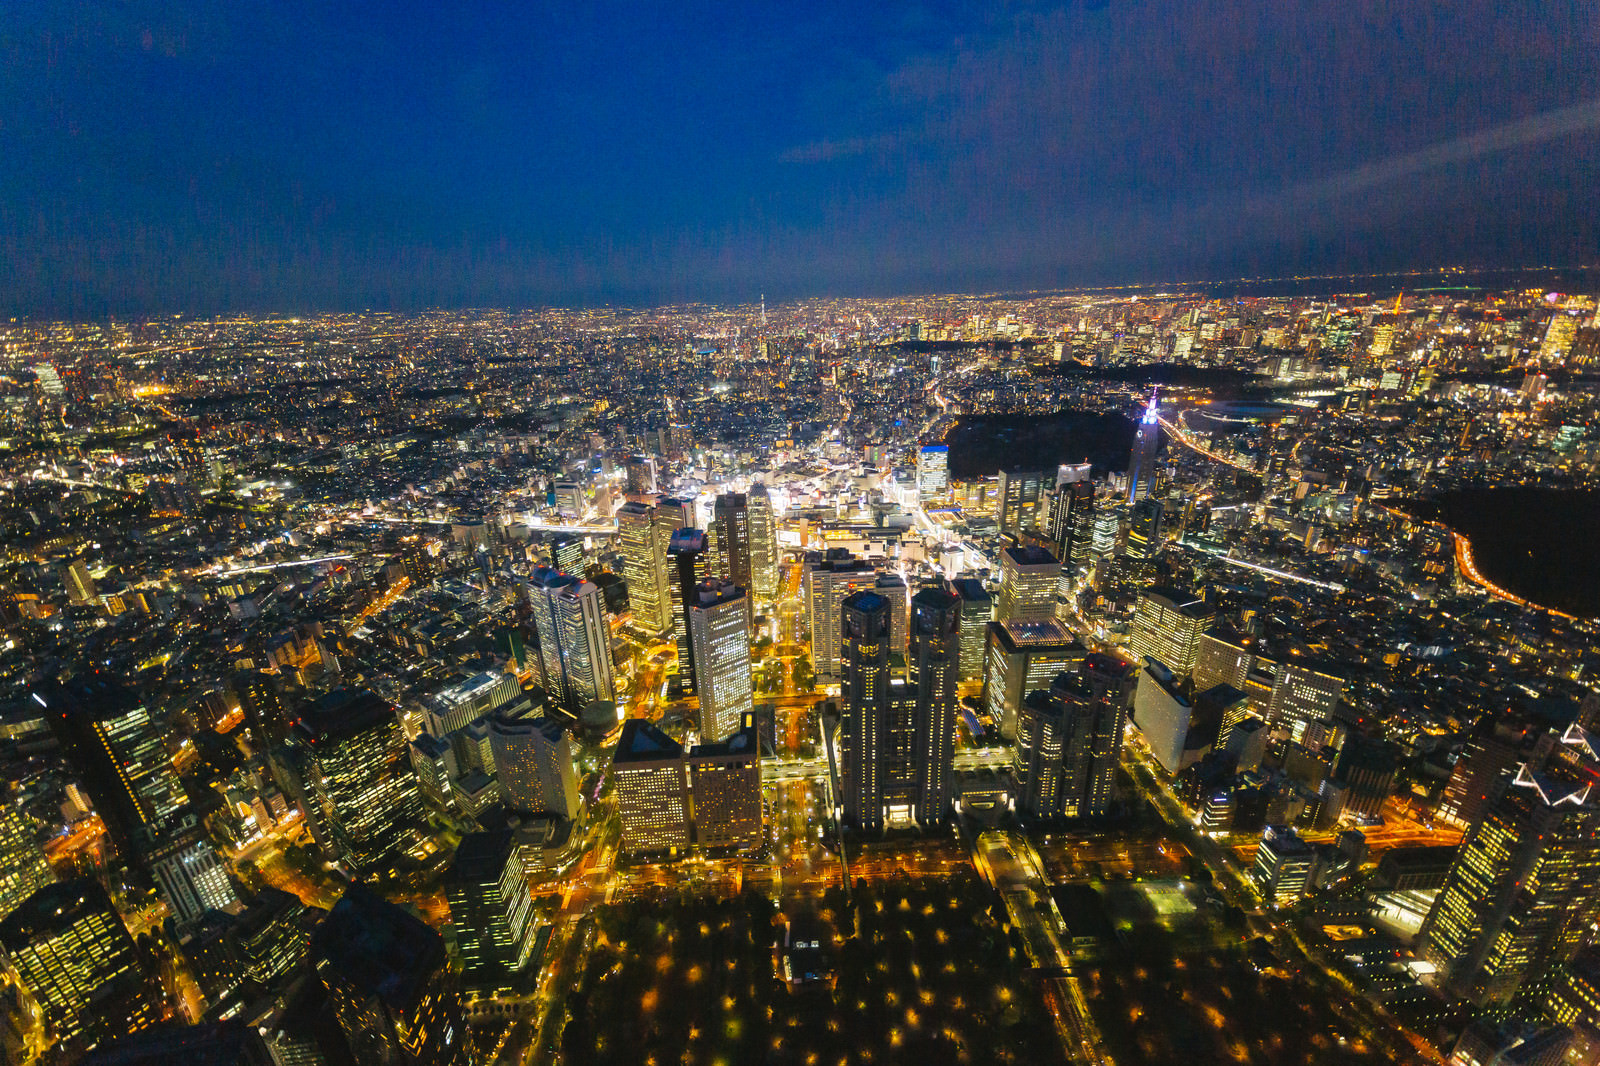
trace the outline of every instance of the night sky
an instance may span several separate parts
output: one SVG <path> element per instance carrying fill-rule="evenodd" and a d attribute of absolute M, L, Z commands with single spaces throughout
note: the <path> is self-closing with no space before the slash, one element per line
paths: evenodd
<path fill-rule="evenodd" d="M 1033 3 L 473 3 L 119 2 L 0 0 L 0 310 L 69 315 L 658 302 L 993 290 L 1434 267 L 1596 263 L 1600 250 L 1600 3 L 1572 2 L 1307 0 Z"/>

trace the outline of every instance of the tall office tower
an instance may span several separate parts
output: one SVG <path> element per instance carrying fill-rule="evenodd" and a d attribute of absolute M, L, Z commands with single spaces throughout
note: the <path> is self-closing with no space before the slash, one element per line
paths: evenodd
<path fill-rule="evenodd" d="M 1164 507 L 1161 501 L 1151 498 L 1145 498 L 1133 506 L 1124 552 L 1127 558 L 1136 563 L 1141 571 L 1160 551 L 1162 543 Z"/>
<path fill-rule="evenodd" d="M 1132 504 L 1151 495 L 1156 473 L 1156 461 L 1160 440 L 1161 427 L 1159 419 L 1157 390 L 1153 390 L 1139 422 L 1128 468 L 1128 503 Z"/>
<path fill-rule="evenodd" d="M 471 1060 L 459 991 L 442 937 L 426 923 L 362 885 L 352 884 L 313 934 L 309 955 L 355 1062 L 402 1064 L 406 1066 L 465 1066 Z"/>
<path fill-rule="evenodd" d="M 681 622 L 681 600 L 677 612 L 673 607 L 673 584 L 677 579 L 669 549 L 673 539 L 681 529 L 698 529 L 695 506 L 693 500 L 677 498 L 662 498 L 656 504 L 653 517 L 656 582 L 660 590 L 660 605 L 661 631 L 664 636 L 674 637 Z"/>
<path fill-rule="evenodd" d="M 1316 851 L 1291 828 L 1281 825 L 1267 825 L 1259 842 L 1251 874 L 1254 884 L 1265 902 L 1274 907 L 1290 906 L 1305 895 L 1310 883 L 1312 870 L 1316 860 Z"/>
<path fill-rule="evenodd" d="M 1139 672 L 1132 717 L 1156 760 L 1170 774 L 1175 775 L 1198 759 L 1203 752 L 1190 744 L 1190 734 L 1195 708 L 1181 691 L 1178 678 L 1160 662 L 1146 657 Z"/>
<path fill-rule="evenodd" d="M 687 756 L 692 821 L 695 843 L 700 849 L 718 851 L 729 849 L 745 851 L 759 847 L 763 839 L 763 816 L 761 786 L 761 756 L 759 730 L 754 713 L 749 711 L 741 716 L 736 728 L 721 741 L 693 746 Z"/>
<path fill-rule="evenodd" d="M 757 484 L 752 486 L 748 494 L 749 506 L 751 577 L 755 597 L 765 602 L 771 602 L 777 595 L 779 577 L 778 570 L 780 555 L 776 539 L 777 521 L 769 492 L 764 485 Z"/>
<path fill-rule="evenodd" d="M 300 776 L 308 822 L 319 845 L 360 872 L 377 868 L 384 858 L 403 843 L 406 830 L 421 815 L 415 777 L 406 755 L 406 742 L 395 710 L 388 702 L 366 690 L 338 689 L 316 701 L 294 725 L 300 747 Z"/>
<path fill-rule="evenodd" d="M 579 784 L 574 762 L 573 741 L 566 727 L 558 720 L 538 713 L 533 707 L 508 707 L 491 715 L 487 723 L 489 740 L 502 801 L 509 810 L 527 813 L 549 813 L 568 820 L 576 819 L 580 806 Z"/>
<path fill-rule="evenodd" d="M 911 603 L 910 648 L 908 657 L 909 681 L 915 703 L 912 741 L 917 773 L 917 820 L 924 824 L 943 821 L 952 801 L 950 782 L 960 670 L 961 640 L 961 599 L 950 591 L 935 587 L 918 590 Z"/>
<path fill-rule="evenodd" d="M 1387 324 L 1377 325 L 1373 332 L 1368 348 L 1368 354 L 1376 358 L 1386 357 L 1392 352 L 1396 335 L 1395 325 Z"/>
<path fill-rule="evenodd" d="M 688 626 L 688 609 L 695 599 L 698 586 L 712 575 L 713 565 L 706 534 L 695 528 L 683 528 L 673 534 L 668 546 L 669 572 L 668 590 L 671 613 L 671 632 L 676 643 L 681 684 L 685 695 L 695 695 L 699 689 L 693 645 Z"/>
<path fill-rule="evenodd" d="M 435 737 L 446 737 L 505 705 L 521 701 L 524 693 L 514 674 L 486 671 L 421 698 L 424 730 Z"/>
<path fill-rule="evenodd" d="M 1571 349 L 1577 332 L 1578 318 L 1563 312 L 1559 312 L 1551 318 L 1541 341 L 1540 354 L 1541 359 L 1559 360 L 1565 357 Z"/>
<path fill-rule="evenodd" d="M 637 626 L 646 632 L 659 632 L 664 623 L 662 592 L 655 557 L 654 511 L 649 505 L 635 501 L 624 503 L 617 513 L 619 550 L 622 558 L 622 576 L 627 585 L 629 605 Z"/>
<path fill-rule="evenodd" d="M 842 805 L 845 817 L 865 831 L 880 831 L 884 825 L 885 793 L 911 776 L 912 750 L 908 730 L 896 727 L 901 717 L 909 717 L 905 691 L 896 692 L 891 682 L 890 657 L 890 603 L 878 593 L 865 589 L 847 596 L 840 606 L 843 724 Z M 903 747 L 883 749 L 885 733 L 903 741 Z"/>
<path fill-rule="evenodd" d="M 463 836 L 444 878 L 444 890 L 455 940 L 463 990 L 473 998 L 515 993 L 532 955 L 536 929 L 526 873 L 511 829 L 473 833 Z"/>
<path fill-rule="evenodd" d="M 1116 510 L 1102 510 L 1094 514 L 1091 523 L 1090 558 L 1105 558 L 1114 552 L 1121 523 L 1120 508 Z"/>
<path fill-rule="evenodd" d="M 713 578 L 695 586 L 688 612 L 688 630 L 695 669 L 701 735 L 709 741 L 725 738 L 739 728 L 744 716 L 753 712 L 753 689 L 748 621 L 748 599 L 744 590 L 733 583 Z"/>
<path fill-rule="evenodd" d="M 432 557 L 421 543 L 411 543 L 402 547 L 399 553 L 399 560 L 413 589 L 420 588 L 431 584 L 437 574 Z"/>
<path fill-rule="evenodd" d="M 1490 801 L 1503 787 L 1530 753 L 1531 741 L 1526 728 L 1518 724 L 1485 719 L 1480 722 L 1469 737 L 1446 785 L 1437 810 L 1438 817 L 1460 827 L 1470 827 L 1480 819 Z"/>
<path fill-rule="evenodd" d="M 1042 820 L 1100 818 L 1109 812 L 1114 793 L 1114 777 L 1134 688 L 1134 668 L 1110 656 L 1096 653 L 1086 656 L 1076 672 L 1059 674 L 1048 690 L 1036 690 L 1027 696 L 1017 717 L 1017 742 L 1013 755 L 1013 770 L 1019 786 L 1019 808 L 1029 815 Z"/>
<path fill-rule="evenodd" d="M 31 368 L 35 375 L 39 389 L 48 399 L 59 400 L 65 397 L 65 389 L 57 369 L 52 363 L 42 363 L 35 365 Z"/>
<path fill-rule="evenodd" d="M 1081 569 L 1088 566 L 1092 542 L 1095 492 L 1094 483 L 1085 479 L 1062 483 L 1051 493 L 1047 532 L 1063 565 Z"/>
<path fill-rule="evenodd" d="M 42 1009 L 44 1021 L 53 1029 L 62 1047 L 74 1051 L 154 1025 L 160 1018 L 131 936 L 104 890 L 93 880 L 85 878 L 49 884 L 32 894 L 0 924 L 0 946 L 7 961 Z"/>
<path fill-rule="evenodd" d="M 10 915 L 30 894 L 55 881 L 55 876 L 36 837 L 36 826 L 32 819 L 14 802 L 14 798 L 0 794 L 0 918 Z"/>
<path fill-rule="evenodd" d="M 287 738 L 289 731 L 288 715 L 277 680 L 274 676 L 258 671 L 251 670 L 237 672 L 231 680 L 230 685 L 253 736 L 259 746 L 280 743 Z"/>
<path fill-rule="evenodd" d="M 925 445 L 919 449 L 917 460 L 917 482 L 919 498 L 923 503 L 945 496 L 949 489 L 948 458 L 949 448 L 945 445 Z"/>
<path fill-rule="evenodd" d="M 1015 740 L 1018 732 L 1017 715 L 1028 692 L 1047 688 L 1061 672 L 1078 670 L 1088 650 L 1057 620 L 1032 622 L 991 622 L 986 625 L 983 658 L 983 703 L 1004 739 Z"/>
<path fill-rule="evenodd" d="M 751 511 L 748 495 L 741 493 L 730 493 L 717 496 L 713 506 L 714 523 L 717 533 L 717 552 L 723 566 L 717 574 L 728 579 L 741 588 L 748 590 L 754 588 Z"/>
<path fill-rule="evenodd" d="M 80 604 L 93 601 L 97 595 L 96 584 L 88 569 L 87 565 L 81 558 L 64 564 L 60 567 L 60 576 L 63 585 L 66 589 L 72 602 Z"/>
<path fill-rule="evenodd" d="M 876 570 L 867 561 L 855 558 L 845 549 L 830 549 L 823 560 L 808 562 L 803 575 L 814 666 L 817 677 L 822 680 L 837 680 L 841 675 L 841 651 L 840 608 L 844 600 L 856 591 L 874 588 L 877 578 Z"/>
<path fill-rule="evenodd" d="M 591 582 L 543 567 L 536 567 L 528 585 L 546 692 L 571 715 L 578 715 L 594 701 L 615 701 L 615 686 L 609 627 L 600 589 Z"/>
<path fill-rule="evenodd" d="M 627 490 L 630 495 L 648 495 L 658 491 L 654 458 L 635 455 L 628 458 L 625 463 Z"/>
<path fill-rule="evenodd" d="M 955 578 L 950 583 L 951 590 L 961 599 L 960 642 L 960 674 L 963 681 L 982 677 L 984 673 L 986 628 L 992 618 L 993 608 L 992 600 L 980 579 L 973 578 Z"/>
<path fill-rule="evenodd" d="M 1138 657 L 1150 656 L 1161 662 L 1179 676 L 1188 676 L 1194 668 L 1200 639 L 1215 619 L 1215 611 L 1201 599 L 1185 591 L 1169 587 L 1155 587 L 1139 591 L 1136 601 L 1128 648 L 1131 654 Z"/>
<path fill-rule="evenodd" d="M 1000 556 L 1001 584 L 996 612 L 996 620 L 1021 622 L 1049 620 L 1055 617 L 1055 593 L 1060 573 L 1060 562 L 1049 550 L 1033 545 L 1020 545 L 1002 549 Z"/>
<path fill-rule="evenodd" d="M 151 872 L 159 893 L 177 927 L 184 928 L 194 925 L 209 912 L 230 910 L 240 903 L 234 887 L 216 850 L 207 838 L 196 815 L 188 814 L 161 832 L 144 854 L 144 864 Z"/>
<path fill-rule="evenodd" d="M 996 518 L 1000 534 L 1017 534 L 1025 529 L 1038 527 L 1039 522 L 1039 507 L 1047 487 L 1053 483 L 1053 474 L 1041 471 L 1010 471 L 1003 469 L 999 472 L 996 499 Z"/>
<path fill-rule="evenodd" d="M 691 843 L 691 823 L 683 747 L 644 719 L 630 718 L 625 722 L 614 753 L 611 771 L 618 802 L 622 831 L 622 850 L 629 855 L 677 855 L 687 852 Z"/>
<path fill-rule="evenodd" d="M 307 955 L 311 922 L 320 921 L 321 909 L 308 909 L 298 896 L 269 886 L 261 889 L 252 903 L 237 918 L 228 930 L 227 939 L 242 972 L 260 985 L 267 987 L 297 970 Z"/>
<path fill-rule="evenodd" d="M 586 553 L 582 537 L 571 534 L 563 534 L 554 538 L 549 545 L 549 555 L 552 567 L 562 572 L 582 576 L 586 571 Z"/>
<path fill-rule="evenodd" d="M 890 655 L 904 656 L 907 648 L 910 595 L 904 579 L 900 574 L 892 572 L 879 572 L 872 585 L 873 590 L 890 601 L 891 632 Z"/>
<path fill-rule="evenodd" d="M 1578 947 L 1600 901 L 1593 888 L 1600 880 L 1600 806 L 1593 795 L 1595 764 L 1564 751 L 1524 763 L 1469 830 L 1418 935 L 1418 955 L 1439 967 L 1446 987 L 1481 1006 L 1507 1006 L 1515 999 L 1542 998 L 1541 991 Z"/>
<path fill-rule="evenodd" d="M 1334 713 L 1342 696 L 1345 680 L 1325 668 L 1311 663 L 1287 662 L 1277 667 L 1267 712 L 1267 723 L 1276 729 L 1286 730 L 1293 741 L 1315 747 L 1326 741 L 1330 733 L 1335 731 Z"/>
<path fill-rule="evenodd" d="M 139 831 L 161 827 L 186 803 L 186 797 L 165 745 L 164 730 L 158 728 L 141 702 L 130 692 L 97 675 L 33 693 L 33 699 L 41 705 L 67 757 L 83 781 L 121 854 L 129 858 L 136 856 Z"/>

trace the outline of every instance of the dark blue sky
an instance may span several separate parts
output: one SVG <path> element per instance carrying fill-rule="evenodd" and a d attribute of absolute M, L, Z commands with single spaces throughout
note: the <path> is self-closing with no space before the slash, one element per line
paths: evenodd
<path fill-rule="evenodd" d="M 1081 0 L 1075 3 L 523 4 L 0 0 L 0 308 L 30 315 L 515 305 L 902 293 L 1469 265 L 1600 262 L 1600 9 L 1593 1 Z"/>

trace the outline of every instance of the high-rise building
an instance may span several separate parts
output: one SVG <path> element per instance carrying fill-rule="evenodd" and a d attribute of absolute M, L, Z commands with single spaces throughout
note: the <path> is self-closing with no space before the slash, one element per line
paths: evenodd
<path fill-rule="evenodd" d="M 114 842 L 125 857 L 135 856 L 140 831 L 159 829 L 185 805 L 187 799 L 165 744 L 166 733 L 153 722 L 147 709 L 133 694 L 98 675 L 35 692 L 32 698 L 43 707 L 63 750 L 85 785 Z"/>
<path fill-rule="evenodd" d="M 1156 475 L 1156 460 L 1160 442 L 1161 427 L 1159 418 L 1157 390 L 1153 389 L 1151 396 L 1141 416 L 1131 453 L 1128 471 L 1128 493 L 1127 502 L 1131 505 L 1151 495 Z"/>
<path fill-rule="evenodd" d="M 1300 838 L 1292 828 L 1281 825 L 1267 825 L 1258 844 L 1251 876 L 1264 901 L 1275 907 L 1287 906 L 1299 900 L 1308 890 L 1316 857 L 1316 851 Z"/>
<path fill-rule="evenodd" d="M 697 694 L 698 680 L 693 646 L 688 625 L 688 609 L 696 598 L 698 586 L 712 576 L 714 568 L 706 532 L 692 528 L 683 528 L 673 534 L 668 545 L 669 573 L 668 589 L 671 615 L 671 631 L 676 645 L 680 681 L 685 695 Z"/>
<path fill-rule="evenodd" d="M 298 896 L 269 886 L 261 889 L 252 903 L 230 924 L 227 934 L 230 949 L 243 973 L 266 988 L 296 971 L 307 957 L 311 928 L 324 912 L 306 906 Z"/>
<path fill-rule="evenodd" d="M 505 708 L 490 716 L 487 722 L 489 742 L 502 802 L 510 810 L 527 813 L 549 813 L 568 820 L 576 818 L 580 808 L 580 796 L 571 735 L 563 723 L 528 706 Z"/>
<path fill-rule="evenodd" d="M 1215 610 L 1199 598 L 1183 590 L 1169 587 L 1155 587 L 1139 591 L 1136 601 L 1128 648 L 1134 656 L 1155 658 L 1181 677 L 1189 675 L 1194 667 L 1201 637 L 1210 627 L 1215 618 Z"/>
<path fill-rule="evenodd" d="M 694 840 L 697 847 L 710 851 L 747 851 L 759 847 L 763 840 L 763 815 L 761 785 L 761 748 L 757 723 L 753 711 L 742 714 L 736 728 L 719 741 L 693 746 L 686 756 Z"/>
<path fill-rule="evenodd" d="M 116 1037 L 148 1028 L 160 1019 L 131 936 L 104 890 L 92 879 L 77 879 L 43 886 L 0 923 L 0 945 L 8 963 L 38 1003 L 45 1019 L 64 1048 L 79 1050 Z"/>
<path fill-rule="evenodd" d="M 628 589 L 628 599 L 635 623 L 641 629 L 650 633 L 660 632 L 665 622 L 662 595 L 655 553 L 654 509 L 642 502 L 628 501 L 617 511 L 619 553 L 622 559 L 622 575 Z"/>
<path fill-rule="evenodd" d="M 1080 570 L 1088 566 L 1092 543 L 1095 491 L 1093 482 L 1083 479 L 1060 484 L 1051 492 L 1047 526 L 1047 533 L 1062 564 Z"/>
<path fill-rule="evenodd" d="M 1513 724 L 1486 718 L 1468 738 L 1463 751 L 1457 760 L 1437 808 L 1438 818 L 1463 828 L 1470 827 L 1480 819 L 1490 801 L 1503 787 L 1530 753 L 1531 745 L 1526 729 Z"/>
<path fill-rule="evenodd" d="M 536 567 L 528 585 L 545 689 L 558 704 L 575 717 L 596 701 L 615 702 L 615 682 L 608 621 L 599 587 L 589 581 L 542 567 Z"/>
<path fill-rule="evenodd" d="M 636 455 L 628 458 L 625 463 L 627 492 L 632 495 L 648 495 L 657 492 L 657 484 L 655 462 L 652 457 Z"/>
<path fill-rule="evenodd" d="M 947 495 L 949 485 L 948 464 L 949 447 L 945 445 L 925 445 L 919 449 L 917 459 L 917 482 L 919 499 L 924 503 Z"/>
<path fill-rule="evenodd" d="M 1510 782 L 1502 787 L 1467 834 L 1418 935 L 1418 955 L 1438 966 L 1445 986 L 1477 1004 L 1505 1006 L 1520 998 L 1539 997 L 1582 941 L 1600 903 L 1593 886 L 1600 881 L 1600 807 L 1594 795 L 1594 764 L 1581 752 L 1564 750 L 1524 763 Z M 1572 727 L 1581 734 L 1574 745 L 1593 750 L 1581 727 Z"/>
<path fill-rule="evenodd" d="M 1119 506 L 1115 509 L 1106 509 L 1096 512 L 1091 521 L 1091 530 L 1090 553 L 1092 559 L 1100 559 L 1109 556 L 1115 551 L 1117 539 L 1121 528 L 1121 518 L 1125 509 Z"/>
<path fill-rule="evenodd" d="M 251 670 L 235 673 L 230 684 L 250 729 L 259 744 L 278 744 L 287 738 L 289 731 L 289 719 L 277 680 L 272 674 Z"/>
<path fill-rule="evenodd" d="M 748 621 L 748 598 L 743 588 L 721 579 L 710 579 L 695 586 L 688 608 L 688 631 L 696 675 L 696 691 L 699 701 L 701 735 L 709 740 L 721 740 L 737 730 L 745 715 L 753 712 L 753 689 Z"/>
<path fill-rule="evenodd" d="M 949 586 L 961 600 L 960 643 L 960 669 L 962 681 L 981 678 L 984 672 L 987 625 L 993 616 L 993 602 L 981 580 L 969 577 L 952 579 Z"/>
<path fill-rule="evenodd" d="M 749 506 L 751 578 L 755 597 L 764 602 L 770 602 L 776 597 L 778 589 L 778 569 L 780 556 L 776 538 L 777 519 L 769 492 L 764 485 L 756 484 L 751 487 L 748 494 Z"/>
<path fill-rule="evenodd" d="M 532 956 L 536 929 L 526 872 L 510 829 L 468 834 L 462 838 L 443 880 L 463 988 L 470 996 L 491 996 L 515 992 Z"/>
<path fill-rule="evenodd" d="M 54 874 L 37 839 L 35 823 L 11 797 L 0 794 L 0 920 L 10 914 L 29 896 L 55 880 Z"/>
<path fill-rule="evenodd" d="M 836 681 L 841 675 L 841 657 L 840 608 L 845 598 L 857 591 L 875 587 L 878 575 L 873 566 L 865 560 L 855 558 L 845 549 L 831 549 L 823 559 L 808 562 L 803 574 L 814 669 L 819 679 Z"/>
<path fill-rule="evenodd" d="M 1559 311 L 1550 320 L 1542 339 L 1540 349 L 1540 359 L 1558 361 L 1565 357 L 1572 348 L 1579 321 L 1577 317 Z"/>
<path fill-rule="evenodd" d="M 908 662 L 909 680 L 915 702 L 912 743 L 917 765 L 917 820 L 924 824 L 942 821 L 952 802 L 951 769 L 955 731 L 956 703 L 960 678 L 961 632 L 961 599 L 948 590 L 936 587 L 920 589 L 912 598 Z"/>
<path fill-rule="evenodd" d="M 1088 654 L 1076 673 L 1060 673 L 1049 690 L 1037 690 L 1026 696 L 1017 720 L 1017 741 L 1013 756 L 1013 772 L 1019 788 L 1019 810 L 1040 820 L 1102 818 L 1109 812 L 1114 795 L 1115 774 L 1134 688 L 1134 668 L 1107 654 Z"/>
<path fill-rule="evenodd" d="M 401 907 L 388 902 L 361 884 L 350 885 L 312 937 L 310 957 L 355 1061 L 420 1066 L 465 1066 L 471 1059 L 458 986 L 441 935 Z"/>
<path fill-rule="evenodd" d="M 1035 690 L 1048 688 L 1054 679 L 1063 672 L 1076 671 L 1087 655 L 1087 649 L 1057 620 L 1034 622 L 992 622 L 985 625 L 983 703 L 991 718 L 1006 740 L 1017 738 L 1017 715 L 1027 694 Z"/>
<path fill-rule="evenodd" d="M 1000 534 L 1018 534 L 1023 530 L 1038 527 L 1040 503 L 1048 486 L 1053 485 L 1053 476 L 1050 472 L 1011 470 L 1002 469 L 999 473 L 996 496 L 996 519 Z"/>
<path fill-rule="evenodd" d="M 184 928 L 195 924 L 209 912 L 236 909 L 239 901 L 231 880 L 216 850 L 205 836 L 197 816 L 188 814 L 162 830 L 144 855 L 144 864 L 151 872 L 158 890 L 176 926 Z"/>
<path fill-rule="evenodd" d="M 891 656 L 904 656 L 907 648 L 910 594 L 904 579 L 898 572 L 880 571 L 873 582 L 872 589 L 890 601 L 891 635 L 890 648 Z"/>
<path fill-rule="evenodd" d="M 681 600 L 678 613 L 674 614 L 672 585 L 677 580 L 670 552 L 672 540 L 681 529 L 699 529 L 694 500 L 685 498 L 662 498 L 657 501 L 653 512 L 656 582 L 661 591 L 660 596 L 661 630 L 664 635 L 675 635 L 681 616 Z"/>
<path fill-rule="evenodd" d="M 716 548 L 719 565 L 716 573 L 743 589 L 753 589 L 752 526 L 749 497 L 742 493 L 728 493 L 717 496 L 713 504 L 714 526 L 716 533 Z"/>
<path fill-rule="evenodd" d="M 361 872 L 379 867 L 385 857 L 403 844 L 406 832 L 421 813 L 415 775 L 406 754 L 406 742 L 394 706 L 367 690 L 336 689 L 313 705 L 295 724 L 304 806 L 314 836 L 324 849 Z"/>
<path fill-rule="evenodd" d="M 1001 584 L 996 612 L 996 620 L 1021 622 L 1049 620 L 1055 618 L 1055 594 L 1060 575 L 1060 562 L 1049 550 L 1033 545 L 1005 547 L 1000 554 Z"/>
<path fill-rule="evenodd" d="M 1330 666 L 1298 658 L 1281 663 L 1258 652 L 1258 641 L 1225 631 L 1200 635 L 1192 672 L 1197 692 L 1225 683 L 1243 692 L 1249 700 L 1249 712 L 1298 743 L 1319 746 L 1335 733 L 1334 714 L 1342 695 L 1345 682 Z"/>
<path fill-rule="evenodd" d="M 505 705 L 522 700 L 524 693 L 515 675 L 491 671 L 485 671 L 422 698 L 423 728 L 432 736 L 445 738 Z"/>
<path fill-rule="evenodd" d="M 644 719 L 630 718 L 625 722 L 614 753 L 611 770 L 617 796 L 622 830 L 622 851 L 632 855 L 654 854 L 672 856 L 686 853 L 691 843 L 691 824 L 688 789 L 683 747 Z"/>
<path fill-rule="evenodd" d="M 895 786 L 910 783 L 912 757 L 909 728 L 894 729 L 910 716 L 910 695 L 904 684 L 894 685 L 890 668 L 890 604 L 885 598 L 869 589 L 847 595 L 840 606 L 843 725 L 842 807 L 846 818 L 867 832 L 884 828 L 885 793 Z M 883 751 L 884 734 L 897 733 L 904 746 Z M 904 809 L 904 820 L 910 822 L 910 809 Z"/>
<path fill-rule="evenodd" d="M 1133 506 L 1124 549 L 1125 556 L 1137 565 L 1142 572 L 1145 567 L 1159 552 L 1162 547 L 1164 506 L 1160 500 L 1146 497 Z"/>
<path fill-rule="evenodd" d="M 1170 774 L 1176 774 L 1200 758 L 1204 752 L 1196 745 L 1190 745 L 1190 729 L 1194 716 L 1194 706 L 1181 690 L 1178 678 L 1160 662 L 1146 657 L 1139 671 L 1134 703 L 1133 719 L 1156 761 Z"/>
<path fill-rule="evenodd" d="M 1399 754 L 1391 744 L 1380 739 L 1353 733 L 1345 738 L 1334 766 L 1333 780 L 1346 788 L 1343 811 L 1370 818 L 1378 817 L 1393 790 L 1399 767 Z"/>

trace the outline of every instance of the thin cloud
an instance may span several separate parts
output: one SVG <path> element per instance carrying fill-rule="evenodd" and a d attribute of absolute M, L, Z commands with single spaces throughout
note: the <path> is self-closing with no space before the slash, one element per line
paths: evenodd
<path fill-rule="evenodd" d="M 902 139 L 900 134 L 887 133 L 864 137 L 855 137 L 836 140 L 821 140 L 789 148 L 779 155 L 780 162 L 794 164 L 815 164 L 856 157 L 876 152 L 886 151 L 897 147 Z"/>

